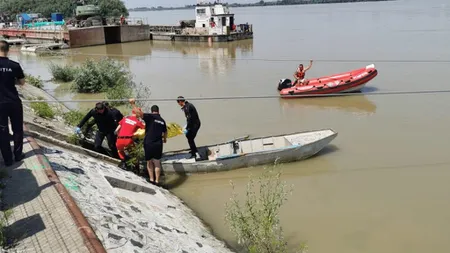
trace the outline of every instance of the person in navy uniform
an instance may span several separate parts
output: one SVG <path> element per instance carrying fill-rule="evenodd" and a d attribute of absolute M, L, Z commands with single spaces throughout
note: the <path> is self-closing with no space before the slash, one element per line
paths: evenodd
<path fill-rule="evenodd" d="M 119 110 L 115 108 L 110 106 L 108 102 L 104 101 L 102 102 L 105 106 L 105 107 L 109 109 L 113 115 L 114 118 L 117 124 L 122 120 L 124 116 L 123 115 Z M 92 127 L 96 124 L 95 120 L 92 120 L 87 123 L 84 133 L 85 136 L 87 136 L 90 134 Z"/>
<path fill-rule="evenodd" d="M 95 138 L 95 149 L 99 152 L 103 151 L 102 144 L 105 137 L 106 137 L 109 147 L 112 153 L 112 158 L 119 158 L 118 153 L 116 147 L 116 138 L 115 131 L 118 125 L 115 119 L 116 119 L 113 113 L 101 102 L 96 104 L 94 109 L 90 110 L 87 114 L 78 125 L 75 129 L 76 134 L 81 134 L 81 128 L 88 122 L 91 117 L 93 117 L 98 129 Z"/>
<path fill-rule="evenodd" d="M 194 141 L 200 128 L 201 124 L 198 113 L 194 105 L 185 100 L 185 98 L 181 96 L 177 97 L 177 102 L 181 107 L 185 115 L 187 120 L 187 124 L 184 130 L 184 132 L 188 141 L 188 143 L 190 147 L 191 158 L 200 159 L 200 155 L 198 155 L 198 150 Z"/>
<path fill-rule="evenodd" d="M 137 112 L 137 116 L 143 119 L 145 123 L 144 151 L 145 155 L 145 159 L 147 162 L 147 168 L 149 175 L 149 183 L 159 186 L 163 186 L 159 183 L 161 172 L 161 159 L 163 155 L 163 146 L 167 141 L 167 128 L 166 121 L 161 117 L 158 105 L 153 105 L 151 108 L 151 113 L 144 113 L 138 109 L 135 103 L 135 99 L 130 99 L 129 101 L 133 108 Z"/>
<path fill-rule="evenodd" d="M 0 42 L 0 149 L 6 166 L 11 166 L 13 163 L 13 155 L 16 162 L 20 161 L 24 158 L 23 149 L 23 140 L 24 136 L 23 129 L 23 107 L 17 90 L 15 85 L 19 85 L 23 86 L 25 83 L 25 76 L 22 68 L 19 63 L 13 61 L 8 58 L 9 49 L 9 45 L 6 41 L 2 40 Z M 12 153 L 10 142 L 10 138 L 8 120 L 11 122 L 11 126 L 13 133 L 14 148 Z"/>

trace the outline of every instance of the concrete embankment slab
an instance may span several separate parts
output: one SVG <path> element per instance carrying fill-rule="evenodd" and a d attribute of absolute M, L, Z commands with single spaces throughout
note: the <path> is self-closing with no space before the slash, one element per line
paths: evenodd
<path fill-rule="evenodd" d="M 43 143 L 40 145 L 46 147 L 44 151 L 54 169 L 92 226 L 108 252 L 229 252 L 233 252 L 226 247 L 225 243 L 215 238 L 210 231 L 195 214 L 192 210 L 187 207 L 181 200 L 166 190 L 147 183 L 144 179 L 132 173 L 124 171 L 115 166 L 87 156 Z"/>

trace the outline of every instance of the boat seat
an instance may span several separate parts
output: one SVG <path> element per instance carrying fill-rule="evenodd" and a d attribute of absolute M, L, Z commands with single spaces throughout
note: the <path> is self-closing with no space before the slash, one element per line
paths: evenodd
<path fill-rule="evenodd" d="M 240 149 L 241 153 L 251 153 L 253 152 L 252 145 L 252 141 L 244 141 L 240 142 Z"/>
<path fill-rule="evenodd" d="M 273 137 L 268 137 L 270 138 L 265 138 L 262 140 L 263 144 L 263 149 L 266 150 L 270 150 L 275 148 Z"/>
<path fill-rule="evenodd" d="M 281 137 L 274 137 L 274 145 L 276 149 L 278 149 L 288 147 L 292 145 L 293 144 L 289 141 L 283 136 Z"/>
<path fill-rule="evenodd" d="M 228 156 L 233 154 L 234 152 L 232 144 L 230 143 L 231 144 L 227 144 L 219 145 L 218 147 L 219 151 L 218 153 L 218 157 L 224 156 Z"/>
<path fill-rule="evenodd" d="M 259 152 L 264 150 L 263 143 L 262 139 L 254 139 L 256 140 L 252 140 L 251 143 L 253 152 Z"/>

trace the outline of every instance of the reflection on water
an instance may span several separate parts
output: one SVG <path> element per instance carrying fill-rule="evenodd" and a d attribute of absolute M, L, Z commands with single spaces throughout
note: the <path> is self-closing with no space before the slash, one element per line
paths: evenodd
<path fill-rule="evenodd" d="M 369 100 L 366 96 L 362 95 L 356 95 L 354 96 L 328 97 L 307 98 L 291 99 L 284 99 L 280 98 L 280 104 L 283 114 L 290 114 L 294 113 L 300 109 L 320 109 L 335 110 L 352 112 L 359 113 L 364 113 L 371 114 L 375 113 L 376 109 L 376 104 Z"/>
<path fill-rule="evenodd" d="M 121 61 L 128 67 L 130 67 L 130 59 L 136 60 L 135 59 L 139 60 L 139 58 L 150 56 L 152 52 L 149 41 L 142 41 L 140 42 L 127 43 L 119 44 L 113 44 L 82 48 L 74 49 L 70 50 L 71 55 L 69 58 L 71 62 L 78 64 L 84 62 L 88 58 L 93 58 L 94 60 L 98 60 L 104 57 L 109 57 Z"/>
<path fill-rule="evenodd" d="M 198 56 L 198 67 L 201 72 L 211 76 L 226 75 L 235 64 L 236 56 L 238 52 L 242 56 L 251 56 L 253 49 L 253 40 L 244 40 L 242 41 L 236 41 L 228 43 L 193 43 L 161 41 L 151 41 L 152 50 L 159 51 L 181 53 L 182 56 Z"/>

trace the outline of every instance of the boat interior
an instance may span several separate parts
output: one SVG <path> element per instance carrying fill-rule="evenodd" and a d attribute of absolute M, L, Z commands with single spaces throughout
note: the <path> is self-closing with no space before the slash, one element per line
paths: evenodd
<path fill-rule="evenodd" d="M 336 133 L 331 130 L 324 130 L 320 131 L 317 131 L 293 134 L 291 135 L 277 136 L 257 138 L 249 140 L 239 140 L 215 145 L 200 147 L 198 149 L 201 157 L 201 161 L 212 161 L 238 157 L 245 154 L 262 152 L 273 151 L 281 149 L 292 148 L 305 145 L 320 140 Z M 195 159 L 190 159 L 190 155 L 188 150 L 176 152 L 167 154 L 162 158 L 162 162 L 169 163 L 178 162 L 189 163 L 196 162 Z"/>

